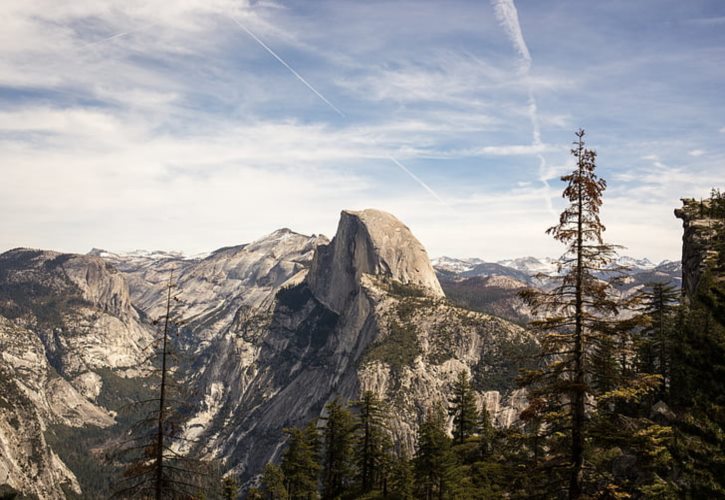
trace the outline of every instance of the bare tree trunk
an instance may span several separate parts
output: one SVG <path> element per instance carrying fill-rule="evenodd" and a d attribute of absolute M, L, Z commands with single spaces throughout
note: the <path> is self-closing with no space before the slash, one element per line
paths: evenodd
<path fill-rule="evenodd" d="M 583 280 L 583 212 L 583 195 L 581 181 L 578 186 L 577 245 L 577 261 L 575 299 L 575 325 L 573 354 L 574 358 L 574 383 L 572 403 L 572 431 L 571 458 L 572 466 L 569 491 L 570 500 L 577 499 L 582 495 L 583 442 L 583 428 L 585 416 L 584 365 L 583 326 L 583 300 L 582 296 Z M 582 151 L 582 140 L 580 136 L 578 157 L 579 175 L 581 175 Z"/>
<path fill-rule="evenodd" d="M 160 393 L 159 400 L 159 409 L 157 435 L 156 464 L 156 475 L 155 494 L 156 500 L 161 500 L 163 491 L 163 463 L 164 431 L 163 427 L 164 421 L 166 379 L 167 345 L 172 285 L 173 281 L 173 270 L 169 278 L 166 313 L 164 323 L 163 342 Z"/>

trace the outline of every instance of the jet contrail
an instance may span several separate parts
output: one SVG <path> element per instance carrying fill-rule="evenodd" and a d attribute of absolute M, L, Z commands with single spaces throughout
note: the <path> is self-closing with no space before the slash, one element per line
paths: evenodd
<path fill-rule="evenodd" d="M 450 208 L 452 208 L 429 186 L 422 180 L 418 177 L 404 165 L 392 156 L 388 156 L 389 159 L 407 174 L 428 192 L 432 196 L 442 204 Z"/>
<path fill-rule="evenodd" d="M 497 19 L 506 32 L 510 40 L 521 59 L 521 66 L 520 71 L 526 82 L 528 89 L 528 112 L 532 127 L 532 146 L 539 146 L 543 144 L 541 137 L 540 123 L 537 103 L 530 80 L 530 70 L 532 59 L 521 28 L 516 7 L 513 0 L 490 0 L 495 10 Z M 547 161 L 542 154 L 538 154 L 539 164 L 539 180 L 546 189 L 544 200 L 548 211 L 556 218 L 551 198 L 548 194 L 550 186 L 546 176 Z"/>
<path fill-rule="evenodd" d="M 319 92 L 310 84 L 296 71 L 267 45 L 233 16 L 228 15 L 234 22 L 259 44 L 279 62 L 284 66 L 302 83 L 332 109 L 342 117 L 347 119 L 346 115 Z M 388 158 L 423 188 L 440 203 L 452 209 L 434 190 L 396 159 L 390 155 Z"/>
<path fill-rule="evenodd" d="M 241 23 L 233 16 L 229 17 L 242 29 L 260 45 L 284 66 L 301 82 L 311 91 L 332 109 L 342 117 L 346 119 L 346 115 L 319 92 L 296 71 L 276 53 L 252 32 Z"/>
<path fill-rule="evenodd" d="M 143 27 L 128 31 L 124 32 L 117 33 L 113 35 L 102 39 L 87 43 L 81 46 L 81 48 L 86 48 L 91 47 L 119 38 L 135 33 L 143 31 L 153 27 L 160 23 L 153 23 Z"/>

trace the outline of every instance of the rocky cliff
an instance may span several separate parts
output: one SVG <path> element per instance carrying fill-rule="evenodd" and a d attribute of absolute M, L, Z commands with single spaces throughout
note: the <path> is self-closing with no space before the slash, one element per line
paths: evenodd
<path fill-rule="evenodd" d="M 693 297 L 699 285 L 702 274 L 708 266 L 712 264 L 712 260 L 717 257 L 717 253 L 711 242 L 715 234 L 715 229 L 717 220 L 710 216 L 710 200 L 682 199 L 683 207 L 674 211 L 675 216 L 683 221 L 682 270 L 682 288 L 687 297 Z"/>
<path fill-rule="evenodd" d="M 202 452 L 219 459 L 247 479 L 258 473 L 266 462 L 277 458 L 284 442 L 283 427 L 302 424 L 318 416 L 331 398 L 355 399 L 363 389 L 373 390 L 391 404 L 391 428 L 395 439 L 411 450 L 419 420 L 430 405 L 442 403 L 460 369 L 471 374 L 479 391 L 480 404 L 486 404 L 502 426 L 510 424 L 524 400 L 512 390 L 516 366 L 511 357 L 536 347 L 530 337 L 520 328 L 505 321 L 451 306 L 446 300 L 424 250 L 409 229 L 391 215 L 373 210 L 358 212 L 343 212 L 335 238 L 328 244 L 319 245 L 304 281 L 291 280 L 276 293 L 268 315 L 245 317 L 214 340 L 205 353 L 196 379 L 202 396 L 195 415 L 187 423 L 187 437 L 200 439 Z"/>
<path fill-rule="evenodd" d="M 16 249 L 0 255 L 0 358 L 3 375 L 0 408 L 0 479 L 17 490 L 43 498 L 64 498 L 64 489 L 80 493 L 80 487 L 74 474 L 48 444 L 46 434 L 51 426 L 82 427 L 108 427 L 115 423 L 113 415 L 95 401 L 103 387 L 102 369 L 113 369 L 135 376 L 145 356 L 143 347 L 150 342 L 151 332 L 131 303 L 127 286 L 122 275 L 100 258 L 25 249 Z"/>
<path fill-rule="evenodd" d="M 331 398 L 354 399 L 365 389 L 373 390 L 391 404 L 391 431 L 401 446 L 412 450 L 417 424 L 431 405 L 443 403 L 459 370 L 471 374 L 481 405 L 486 405 L 500 426 L 510 425 L 525 402 L 513 383 L 519 356 L 537 348 L 524 330 L 504 320 L 453 306 L 445 297 L 424 248 L 407 227 L 387 212 L 367 210 L 359 212 L 343 211 L 334 240 L 280 230 L 249 244 L 222 248 L 200 259 L 159 252 L 124 255 L 95 250 L 88 257 L 18 249 L 0 257 L 0 339 L 4 344 L 3 364 L 15 399 L 1 407 L 22 408 L 23 419 L 15 422 L 5 410 L 0 417 L 0 447 L 15 450 L 12 461 L 0 461 L 0 473 L 15 474 L 34 463 L 43 465 L 23 475 L 17 489 L 43 497 L 61 498 L 63 487 L 77 492 L 87 478 L 78 481 L 54 450 L 63 442 L 45 442 L 49 427 L 78 428 L 72 436 L 100 435 L 90 430 L 114 424 L 108 404 L 125 390 L 130 394 L 145 381 L 135 378 L 143 343 L 151 336 L 150 319 L 162 315 L 164 286 L 173 268 L 176 285 L 176 318 L 186 320 L 177 342 L 184 353 L 178 373 L 195 394 L 182 429 L 188 441 L 179 442 L 176 449 L 222 460 L 224 467 L 250 480 L 267 461 L 278 458 L 284 443 L 283 427 L 302 424 L 320 415 Z M 25 429 L 22 443 L 10 435 L 13 427 Z M 109 433 L 89 442 L 100 450 Z M 117 424 L 109 432 L 124 432 Z"/>

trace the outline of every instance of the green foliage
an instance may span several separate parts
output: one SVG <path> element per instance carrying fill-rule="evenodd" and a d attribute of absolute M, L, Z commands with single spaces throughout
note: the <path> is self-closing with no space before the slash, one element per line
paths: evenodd
<path fill-rule="evenodd" d="M 450 406 L 448 410 L 448 414 L 453 417 L 454 439 L 457 444 L 463 444 L 468 438 L 472 436 L 477 429 L 480 420 L 480 416 L 476 406 L 475 396 L 467 375 L 465 371 L 460 371 L 453 386 L 452 396 L 449 400 Z"/>
<path fill-rule="evenodd" d="M 682 468 L 681 476 L 677 480 L 680 493 L 693 498 L 712 498 L 725 496 L 725 394 L 725 332 L 725 282 L 722 276 L 715 273 L 712 266 L 703 277 L 696 295 L 691 298 L 689 307 L 685 313 L 682 330 L 676 341 L 673 360 L 672 402 L 680 415 L 675 424 L 675 443 L 673 455 Z"/>
<path fill-rule="evenodd" d="M 420 353 L 417 330 L 411 319 L 415 309 L 415 303 L 409 299 L 403 299 L 398 304 L 396 309 L 389 319 L 387 335 L 374 342 L 365 355 L 364 362 L 377 360 L 387 364 L 395 374 L 399 374 L 404 366 L 412 366 L 415 359 Z"/>
<path fill-rule="evenodd" d="M 417 496 L 429 500 L 435 498 L 443 498 L 451 486 L 451 477 L 454 465 L 454 457 L 451 451 L 451 441 L 447 435 L 445 428 L 445 412 L 441 409 L 434 409 L 429 412 L 420 426 L 418 431 L 416 452 L 414 462 Z"/>
<path fill-rule="evenodd" d="M 384 404 L 372 391 L 365 391 L 359 400 L 353 402 L 352 404 L 356 411 L 354 455 L 358 473 L 358 483 L 361 493 L 368 493 L 378 486 L 383 484 L 387 477 L 388 453 L 390 449 L 389 437 L 385 427 L 386 411 Z"/>
<path fill-rule="evenodd" d="M 225 500 L 236 500 L 239 494 L 239 486 L 236 479 L 232 476 L 225 476 L 222 481 L 222 498 Z"/>
<path fill-rule="evenodd" d="M 286 500 L 288 496 L 284 474 L 279 466 L 270 463 L 265 466 L 262 476 L 261 485 L 261 490 L 265 499 L 268 500 Z"/>
<path fill-rule="evenodd" d="M 284 430 L 289 436 L 288 445 L 281 462 L 281 470 L 284 475 L 286 490 L 290 499 L 308 499 L 317 497 L 317 478 L 320 470 L 319 457 L 319 439 L 314 421 L 303 428 L 288 428 Z"/>
<path fill-rule="evenodd" d="M 326 406 L 327 415 L 323 432 L 322 455 L 322 499 L 334 499 L 343 496 L 351 486 L 354 474 L 352 453 L 354 441 L 354 423 L 351 412 L 336 399 Z"/>
<path fill-rule="evenodd" d="M 396 500 L 413 500 L 416 498 L 414 492 L 415 488 L 414 479 L 415 481 L 413 466 L 410 460 L 405 457 L 399 457 L 393 464 L 391 470 L 391 486 L 390 490 L 392 498 Z"/>

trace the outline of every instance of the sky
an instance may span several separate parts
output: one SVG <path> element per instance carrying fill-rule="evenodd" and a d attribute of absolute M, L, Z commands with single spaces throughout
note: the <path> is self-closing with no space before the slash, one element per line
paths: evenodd
<path fill-rule="evenodd" d="M 490 261 L 527 255 L 558 256 L 564 249 L 544 233 L 563 208 L 561 176 L 574 167 L 570 149 L 576 129 L 585 128 L 587 145 L 598 152 L 597 173 L 608 181 L 602 212 L 608 242 L 625 246 L 622 254 L 659 260 L 680 258 L 682 224 L 672 215 L 681 197 L 703 197 L 725 180 L 725 1 L 717 0 L 610 0 L 604 3 L 575 0 L 367 0 L 240 0 L 110 1 L 2 0 L 0 14 L 0 251 L 20 246 L 84 253 L 95 247 L 111 250 L 166 249 L 193 254 L 257 239 L 283 226 L 305 234 L 334 235 L 341 209 L 377 208 L 390 212 L 407 224 L 432 256 L 479 257 Z"/>

